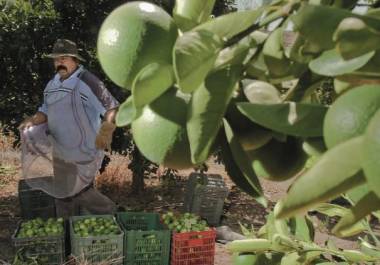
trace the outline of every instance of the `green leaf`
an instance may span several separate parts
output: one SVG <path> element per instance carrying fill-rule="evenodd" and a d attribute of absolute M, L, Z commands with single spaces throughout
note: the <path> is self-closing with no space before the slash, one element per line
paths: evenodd
<path fill-rule="evenodd" d="M 378 261 L 378 258 L 369 256 L 357 250 L 343 250 L 342 252 L 342 256 L 344 256 L 348 261 L 355 262 L 359 262 L 361 263 L 367 261 L 371 262 L 372 261 Z"/>
<path fill-rule="evenodd" d="M 351 265 L 351 263 L 345 262 L 323 262 L 319 263 L 316 263 L 316 265 Z"/>
<path fill-rule="evenodd" d="M 352 230 L 352 227 L 358 223 L 362 219 L 368 215 L 373 211 L 380 209 L 380 200 L 374 192 L 369 192 L 352 207 L 348 209 L 346 214 L 342 216 L 342 217 L 332 230 L 332 232 L 338 236 L 350 236 L 354 234 L 360 233 L 366 229 L 366 228 L 363 224 L 362 229 L 357 230 L 352 233 L 347 234 L 346 230 Z"/>
<path fill-rule="evenodd" d="M 141 110 L 136 109 L 133 102 L 133 98 L 131 95 L 125 102 L 121 104 L 119 108 L 115 118 L 116 124 L 118 127 L 122 127 L 126 126 L 130 124 L 141 114 Z"/>
<path fill-rule="evenodd" d="M 224 40 L 228 40 L 237 34 L 243 31 L 256 24 L 257 20 L 262 14 L 262 10 L 260 7 L 259 9 L 246 11 L 235 12 L 220 16 L 194 28 L 194 30 L 206 30 L 214 33 Z"/>
<path fill-rule="evenodd" d="M 283 253 L 271 252 L 265 252 L 267 253 L 262 253 L 258 255 L 257 256 L 257 260 L 252 264 L 248 264 L 251 265 L 280 265 L 282 256 L 283 256 Z"/>
<path fill-rule="evenodd" d="M 225 132 L 222 130 L 220 133 L 220 139 L 219 143 L 221 147 L 221 151 L 225 168 L 231 180 L 243 191 L 254 198 L 257 198 L 257 201 L 265 207 L 267 207 L 267 203 L 262 195 L 261 186 L 257 189 L 254 185 L 251 185 L 251 181 L 249 181 L 237 164 L 233 155 L 230 147 L 226 138 Z"/>
<path fill-rule="evenodd" d="M 283 29 L 278 27 L 275 31 L 270 34 L 263 47 L 263 52 L 265 64 L 266 64 L 269 71 L 269 75 L 275 77 L 281 77 L 286 76 L 291 74 L 290 68 L 291 62 L 286 58 L 282 46 L 282 42 L 281 44 L 282 39 Z"/>
<path fill-rule="evenodd" d="M 192 31 L 184 34 L 178 38 L 174 48 L 174 69 L 177 82 L 183 92 L 189 93 L 197 89 L 203 82 L 208 73 L 213 67 L 219 52 L 223 45 L 223 41 L 216 35 L 211 32 L 205 31 Z"/>
<path fill-rule="evenodd" d="M 378 247 L 374 246 L 369 243 L 365 241 L 362 241 L 360 244 L 360 248 L 361 252 L 362 252 L 367 255 L 374 257 L 380 258 L 380 249 Z"/>
<path fill-rule="evenodd" d="M 380 159 L 379 161 L 380 153 L 380 109 L 375 114 L 371 119 L 367 127 L 366 131 L 364 135 L 364 141 L 363 150 L 364 160 L 363 167 L 365 175 L 369 188 L 374 191 L 377 196 L 380 196 L 380 180 L 379 176 L 380 168 Z"/>
<path fill-rule="evenodd" d="M 365 182 L 365 178 L 360 172 L 362 161 L 362 156 L 360 151 L 364 138 L 360 136 L 349 140 L 330 149 L 323 155 L 320 158 L 312 168 L 304 174 L 299 177 L 291 186 L 286 197 L 282 204 L 279 212 L 277 213 L 279 218 L 288 217 L 307 210 L 317 204 L 333 198 L 344 192 Z"/>
<path fill-rule="evenodd" d="M 299 32 L 306 38 L 309 43 L 313 45 L 312 52 L 317 53 L 323 50 L 332 49 L 334 45 L 332 37 L 338 25 L 344 18 L 351 17 L 356 17 L 362 19 L 365 23 L 378 30 L 380 27 L 380 20 L 371 17 L 358 15 L 343 9 L 320 5 L 304 4 L 291 18 L 294 23 L 294 30 Z"/>
<path fill-rule="evenodd" d="M 286 236 L 290 236 L 291 234 L 290 228 L 288 224 L 288 220 L 284 219 L 276 219 L 275 220 L 274 215 L 273 213 L 269 215 L 268 218 L 270 217 L 272 219 L 271 222 L 274 227 L 273 228 L 272 236 L 275 234 L 278 234 Z M 273 212 L 276 212 L 279 206 L 279 203 L 275 203 L 277 204 L 274 206 Z M 272 239 L 272 237 L 270 238 Z"/>
<path fill-rule="evenodd" d="M 312 222 L 309 220 L 307 216 L 296 216 L 298 217 L 290 218 L 289 223 L 290 228 L 291 226 L 291 232 L 297 239 L 308 242 L 314 242 L 314 230 Z"/>
<path fill-rule="evenodd" d="M 271 104 L 263 104 L 241 103 L 237 104 L 240 111 L 252 121 L 272 130 L 283 133 L 295 136 L 310 137 L 320 136 L 323 135 L 323 119 L 327 110 L 327 108 L 321 105 L 289 102 L 291 103 Z"/>
<path fill-rule="evenodd" d="M 248 76 L 254 79 L 265 80 L 266 80 L 268 72 L 268 69 L 266 65 L 264 60 L 264 56 L 262 52 L 258 52 L 260 53 L 256 54 L 249 64 L 248 63 L 247 72 Z"/>
<path fill-rule="evenodd" d="M 134 104 L 137 108 L 141 108 L 146 105 L 150 103 L 157 98 L 167 90 L 171 87 L 174 82 L 174 78 L 173 67 L 167 64 L 163 65 L 157 63 L 153 63 L 144 67 L 138 74 L 133 82 L 132 89 L 133 100 Z"/>
<path fill-rule="evenodd" d="M 342 81 L 337 78 L 334 78 L 334 89 L 337 94 L 341 94 L 342 92 L 354 87 L 356 85 L 350 84 L 352 83 Z"/>
<path fill-rule="evenodd" d="M 370 190 L 367 183 L 364 184 L 359 186 L 355 188 L 348 191 L 345 195 L 346 198 L 353 204 L 355 204 L 360 200 L 366 195 L 370 192 Z M 376 211 L 371 213 L 377 218 L 380 219 L 380 211 Z"/>
<path fill-rule="evenodd" d="M 265 15 L 260 21 L 260 27 L 267 25 L 272 22 L 281 18 L 287 17 L 292 11 L 293 7 L 297 6 L 298 2 L 299 1 L 290 2 L 280 1 L 276 1 L 278 2 L 272 1 L 271 6 L 266 9 L 268 11 L 272 11 L 273 9 L 273 12 L 269 12 L 269 14 L 265 14 Z M 277 4 L 283 4 L 281 3 L 285 3 L 284 5 L 280 6 L 274 6 Z"/>
<path fill-rule="evenodd" d="M 322 55 L 315 59 L 309 62 L 309 66 L 312 71 L 320 75 L 329 76 L 336 76 L 345 74 L 350 73 L 361 68 L 374 56 L 375 52 L 373 51 L 352 59 L 346 60 L 341 56 L 337 50 L 333 49 L 332 50 L 328 50 L 322 53 Z"/>
<path fill-rule="evenodd" d="M 335 32 L 333 38 L 336 43 L 336 47 L 344 59 L 348 60 L 365 54 L 374 50 L 380 49 L 379 45 L 380 41 L 380 32 L 379 32 L 365 24 L 361 19 L 350 17 L 342 20 Z"/>
<path fill-rule="evenodd" d="M 364 184 L 350 190 L 346 193 L 345 197 L 348 197 L 349 201 L 351 201 L 351 203 L 355 204 L 367 194 L 369 193 L 369 189 L 367 183 Z"/>
<path fill-rule="evenodd" d="M 297 252 L 290 252 L 286 254 L 285 254 L 282 259 L 281 261 L 281 265 L 301 265 L 304 264 L 299 262 L 300 256 Z"/>
<path fill-rule="evenodd" d="M 274 214 L 275 213 L 271 212 L 267 215 L 266 220 L 266 225 L 265 223 L 266 229 L 266 237 L 267 239 L 272 241 L 274 235 L 279 233 L 275 224 L 275 219 Z M 282 220 L 285 221 L 287 220 Z"/>
<path fill-rule="evenodd" d="M 380 52 L 376 51 L 375 55 L 362 67 L 359 69 L 351 73 L 354 77 L 354 80 L 350 80 L 348 81 L 353 81 L 353 83 L 357 82 L 360 84 L 365 84 L 366 82 L 362 82 L 366 80 L 368 84 L 369 83 L 379 83 L 378 79 L 380 78 L 380 73 L 378 70 L 380 66 Z"/>
<path fill-rule="evenodd" d="M 346 208 L 342 206 L 334 204 L 328 203 L 320 203 L 315 207 L 311 210 L 316 211 L 330 217 L 337 217 L 335 216 L 341 217 L 348 213 L 349 210 Z"/>
<path fill-rule="evenodd" d="M 315 97 L 316 92 L 318 88 L 320 88 L 324 81 L 324 77 L 314 74 L 309 70 L 300 76 L 300 77 L 295 87 L 292 88 L 288 90 L 285 96 L 285 100 L 288 101 L 293 101 L 305 103 L 313 103 L 313 97 Z"/>
<path fill-rule="evenodd" d="M 218 56 L 215 63 L 214 68 L 218 69 L 226 66 L 227 65 L 241 65 L 246 64 L 247 59 L 249 59 L 255 54 L 257 50 L 259 45 L 264 41 L 267 36 L 267 34 L 257 31 L 256 31 L 245 37 L 237 43 L 232 46 L 226 48 L 221 51 Z"/>
<path fill-rule="evenodd" d="M 333 239 L 331 238 L 330 238 L 325 242 L 325 246 L 326 245 L 328 249 L 335 251 L 339 251 L 339 249 L 336 245 Z"/>
<path fill-rule="evenodd" d="M 182 31 L 187 31 L 191 29 L 197 25 L 207 21 L 209 19 L 215 3 L 215 0 L 194 0 L 190 1 L 184 0 L 177 0 L 173 12 L 173 17 L 176 23 Z"/>
<path fill-rule="evenodd" d="M 187 131 L 190 145 L 192 161 L 196 164 L 202 163 L 208 158 L 213 143 L 221 125 L 224 114 L 231 99 L 235 87 L 240 76 L 241 71 L 241 67 L 226 67 L 210 74 L 205 80 L 204 84 L 199 87 L 193 94 L 188 108 L 187 127 Z"/>
<path fill-rule="evenodd" d="M 305 152 L 310 156 L 314 156 L 318 157 L 320 156 L 327 150 L 326 146 L 322 137 L 318 137 L 314 138 L 309 138 L 304 140 L 302 147 Z"/>
<path fill-rule="evenodd" d="M 310 251 L 302 253 L 298 252 L 294 251 L 296 252 L 290 252 L 285 255 L 282 259 L 281 261 L 281 265 L 298 265 L 311 264 L 315 264 L 315 262 L 312 262 L 319 258 L 322 253 L 321 251 Z"/>
<path fill-rule="evenodd" d="M 313 53 L 308 52 L 308 45 L 310 45 L 306 40 L 303 35 L 299 34 L 298 32 L 286 31 L 285 31 L 282 37 L 282 44 L 286 43 L 287 39 L 284 39 L 285 37 L 290 38 L 294 38 L 294 42 L 293 44 L 288 46 L 284 46 L 284 52 L 287 57 L 291 60 L 300 63 L 306 64 L 310 62 L 313 58 Z"/>
<path fill-rule="evenodd" d="M 256 200 L 266 208 L 267 202 L 263 196 L 262 189 L 257 177 L 255 173 L 252 168 L 248 159 L 245 155 L 243 149 L 240 144 L 238 140 L 234 135 L 234 133 L 226 120 L 223 120 L 224 124 L 224 128 L 225 132 L 230 148 L 234 160 L 240 169 L 243 175 L 250 185 L 256 192 L 259 196 L 254 197 Z"/>

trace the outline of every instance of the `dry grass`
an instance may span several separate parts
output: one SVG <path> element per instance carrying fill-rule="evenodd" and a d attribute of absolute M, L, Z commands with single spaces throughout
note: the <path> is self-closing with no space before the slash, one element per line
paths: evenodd
<path fill-rule="evenodd" d="M 104 192 L 107 193 L 117 193 L 121 192 L 121 193 L 125 192 L 125 187 L 129 187 L 132 180 L 132 174 L 128 166 L 130 161 L 127 157 L 115 154 L 110 156 L 111 160 L 107 166 L 104 172 L 96 177 L 96 186 Z"/>
<path fill-rule="evenodd" d="M 0 125 L 0 152 L 5 151 L 11 149 L 13 149 L 13 146 L 16 139 L 15 135 L 11 132 L 10 132 L 7 134 L 4 133 Z"/>
<path fill-rule="evenodd" d="M 65 263 L 62 265 L 109 265 L 122 264 L 123 258 L 124 257 L 114 258 L 109 258 L 102 261 L 96 262 L 91 262 L 85 259 L 84 255 L 82 255 L 78 257 L 72 257 Z"/>
<path fill-rule="evenodd" d="M 0 190 L 1 190 L 0 194 L 0 198 L 5 197 L 11 195 L 15 193 L 17 188 L 17 181 L 20 175 L 20 152 L 18 147 L 14 147 L 14 143 L 16 139 L 15 135 L 11 133 L 7 134 L 3 133 L 0 126 Z"/>

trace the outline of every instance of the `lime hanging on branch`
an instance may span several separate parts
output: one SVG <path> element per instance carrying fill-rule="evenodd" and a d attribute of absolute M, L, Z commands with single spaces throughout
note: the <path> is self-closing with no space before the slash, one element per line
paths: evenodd
<path fill-rule="evenodd" d="M 380 87 L 377 85 L 364 85 L 350 90 L 341 96 L 335 101 L 326 114 L 323 127 L 325 142 L 328 148 L 332 148 L 334 146 L 364 133 L 370 119 L 380 107 Z"/>
<path fill-rule="evenodd" d="M 173 169 L 179 169 L 192 167 L 190 152 L 190 147 L 186 130 L 187 106 L 187 101 L 178 94 L 182 93 L 173 88 L 171 88 L 152 103 L 144 107 L 141 114 L 132 124 L 132 132 L 135 143 L 142 154 L 147 158 L 153 162 L 158 163 Z"/>
<path fill-rule="evenodd" d="M 136 76 L 142 68 L 151 63 L 167 64 L 171 64 L 172 60 L 172 49 L 177 37 L 177 28 L 171 16 L 158 6 L 147 2 L 135 1 L 123 5 L 114 10 L 106 19 L 102 25 L 98 36 L 97 49 L 99 60 L 103 69 L 110 79 L 119 86 L 127 89 L 131 89 L 132 83 Z"/>
<path fill-rule="evenodd" d="M 288 137 L 285 143 L 279 142 L 274 139 L 259 149 L 247 152 L 248 157 L 251 159 L 252 166 L 259 177 L 274 181 L 284 181 L 298 174 L 304 167 L 307 159 L 307 155 L 302 149 L 302 142 L 292 137 Z"/>

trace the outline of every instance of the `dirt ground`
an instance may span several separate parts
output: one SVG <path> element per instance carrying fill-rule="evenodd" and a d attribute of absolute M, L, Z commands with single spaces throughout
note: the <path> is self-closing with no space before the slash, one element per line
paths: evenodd
<path fill-rule="evenodd" d="M 132 194 L 130 189 L 131 179 L 131 172 L 127 167 L 129 162 L 127 158 L 119 155 L 111 155 L 111 162 L 103 173 L 97 177 L 97 187 L 114 201 L 128 210 L 133 211 L 151 211 L 161 213 L 168 211 L 181 211 L 183 204 L 187 176 L 193 171 L 189 170 L 178 172 L 178 179 L 174 182 L 163 184 L 159 176 L 154 175 L 146 179 L 146 190 L 140 195 Z M 14 255 L 10 238 L 20 217 L 20 212 L 17 189 L 17 185 L 20 174 L 19 152 L 12 150 L 2 150 L 0 145 L 0 245 L 0 261 L 11 261 Z M 225 180 L 230 190 L 229 196 L 225 202 L 221 224 L 230 226 L 235 232 L 240 232 L 238 221 L 244 224 L 251 224 L 257 229 L 263 225 L 268 211 L 248 196 L 240 191 L 229 179 L 222 165 L 217 164 L 211 159 L 208 164 L 209 168 L 208 173 L 220 174 Z M 266 197 L 271 201 L 270 206 L 273 207 L 275 201 L 282 197 L 292 181 L 277 183 L 261 180 Z M 322 243 L 329 237 L 340 247 L 354 250 L 357 246 L 355 241 L 338 239 L 328 234 L 327 230 L 318 225 L 319 220 L 315 218 L 316 229 L 316 241 Z M 215 264 L 220 265 L 232 264 L 230 253 L 225 249 L 225 245 L 217 243 L 216 247 Z"/>

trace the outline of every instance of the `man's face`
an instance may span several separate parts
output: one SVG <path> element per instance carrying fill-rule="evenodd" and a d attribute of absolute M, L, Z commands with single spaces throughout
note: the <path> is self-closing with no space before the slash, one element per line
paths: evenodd
<path fill-rule="evenodd" d="M 59 56 L 61 57 L 54 58 L 54 65 L 56 72 L 60 75 L 62 79 L 65 79 L 69 77 L 76 69 L 78 65 L 78 63 L 73 57 L 69 56 Z"/>

